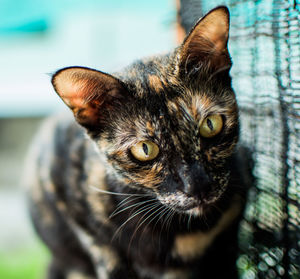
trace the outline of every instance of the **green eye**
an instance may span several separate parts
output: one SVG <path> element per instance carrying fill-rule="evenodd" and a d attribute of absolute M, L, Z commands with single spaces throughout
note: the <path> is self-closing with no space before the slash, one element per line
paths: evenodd
<path fill-rule="evenodd" d="M 215 136 L 221 132 L 223 125 L 223 120 L 221 115 L 215 114 L 216 115 L 211 115 L 205 118 L 200 127 L 200 135 L 206 138 L 210 138 Z"/>
<path fill-rule="evenodd" d="M 141 141 L 136 144 L 131 148 L 131 152 L 134 157 L 140 161 L 148 161 L 152 160 L 158 156 L 159 150 L 158 146 L 154 143 L 150 141 L 146 140 L 147 141 Z"/>

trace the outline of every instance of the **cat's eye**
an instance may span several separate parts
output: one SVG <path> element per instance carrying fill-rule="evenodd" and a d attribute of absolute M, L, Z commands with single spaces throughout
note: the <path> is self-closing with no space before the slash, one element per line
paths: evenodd
<path fill-rule="evenodd" d="M 141 141 L 131 147 L 131 152 L 132 154 L 137 160 L 142 161 L 148 161 L 152 160 L 157 157 L 157 156 L 159 152 L 159 147 L 153 142 L 147 140 L 145 141 Z"/>
<path fill-rule="evenodd" d="M 206 138 L 210 138 L 215 136 L 221 132 L 223 125 L 223 121 L 222 116 L 218 114 L 207 116 L 201 124 L 200 129 L 200 135 Z"/>

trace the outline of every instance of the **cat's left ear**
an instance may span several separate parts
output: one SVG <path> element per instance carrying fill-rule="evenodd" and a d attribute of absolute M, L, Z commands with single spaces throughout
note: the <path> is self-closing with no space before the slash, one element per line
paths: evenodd
<path fill-rule="evenodd" d="M 197 22 L 196 24 L 184 41 L 179 50 L 179 65 L 180 69 L 188 73 L 194 69 L 203 66 L 214 71 L 224 68 L 230 69 L 231 65 L 231 61 L 227 46 L 229 34 L 229 9 L 223 5 L 212 10 Z"/>
<path fill-rule="evenodd" d="M 68 67 L 60 70 L 53 75 L 52 79 L 52 83 L 56 92 L 64 102 L 72 111 L 77 122 L 86 128 L 91 132 L 93 130 L 100 130 L 102 125 L 107 121 L 106 116 L 117 111 L 118 106 L 127 94 L 127 91 L 121 81 L 110 75 L 96 70 L 82 67 Z"/>

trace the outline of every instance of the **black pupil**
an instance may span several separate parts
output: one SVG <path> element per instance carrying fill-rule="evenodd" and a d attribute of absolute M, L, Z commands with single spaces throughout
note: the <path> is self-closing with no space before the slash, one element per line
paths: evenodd
<path fill-rule="evenodd" d="M 142 147 L 143 145 L 143 150 L 146 155 L 148 155 L 148 151 L 149 153 L 147 144 L 143 143 Z"/>
<path fill-rule="evenodd" d="M 207 119 L 207 125 L 212 132 L 213 129 L 213 125 L 210 119 Z"/>

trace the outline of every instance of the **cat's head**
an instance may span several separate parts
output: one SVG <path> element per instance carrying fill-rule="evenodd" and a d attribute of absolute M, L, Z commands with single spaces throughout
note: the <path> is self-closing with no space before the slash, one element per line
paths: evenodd
<path fill-rule="evenodd" d="M 198 22 L 182 44 L 170 54 L 139 61 L 114 76 L 96 70 L 80 67 L 64 68 L 55 74 L 52 81 L 56 92 L 71 109 L 77 122 L 85 128 L 98 147 L 105 158 L 110 175 L 119 181 L 121 185 L 154 194 L 161 203 L 178 211 L 199 214 L 204 207 L 217 201 L 228 186 L 230 174 L 228 163 L 238 139 L 238 111 L 229 73 L 231 62 L 227 47 L 229 28 L 229 13 L 227 7 L 218 7 L 210 12 Z"/>

